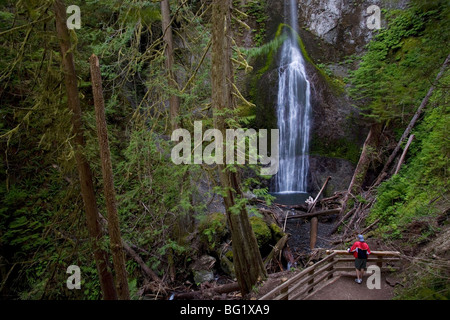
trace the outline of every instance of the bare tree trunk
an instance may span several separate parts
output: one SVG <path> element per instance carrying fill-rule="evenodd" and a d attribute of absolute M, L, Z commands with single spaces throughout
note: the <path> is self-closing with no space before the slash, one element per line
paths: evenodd
<path fill-rule="evenodd" d="M 409 138 L 407 143 L 400 158 L 395 171 L 394 174 L 394 175 L 398 174 L 399 171 L 405 159 L 406 155 L 407 152 L 415 136 L 416 135 L 411 135 Z"/>
<path fill-rule="evenodd" d="M 347 192 L 343 200 L 340 216 L 343 216 L 346 210 L 348 201 L 350 194 L 354 194 L 359 193 L 366 176 L 368 169 L 374 153 L 378 148 L 380 140 L 381 128 L 381 124 L 376 123 L 372 125 L 368 135 L 366 139 L 361 153 L 359 161 L 355 170 Z"/>
<path fill-rule="evenodd" d="M 85 142 L 83 137 L 82 116 L 77 84 L 77 78 L 74 63 L 69 34 L 66 24 L 66 9 L 62 0 L 56 0 L 54 3 L 54 9 L 56 21 L 56 28 L 61 52 L 63 68 L 65 75 L 65 83 L 67 94 L 68 106 L 72 113 L 72 128 L 74 136 L 74 141 L 75 157 L 80 180 L 81 194 L 83 199 L 86 215 L 86 220 L 98 273 L 101 287 L 104 299 L 109 300 L 117 299 L 117 295 L 112 274 L 108 267 L 108 255 L 100 246 L 103 234 L 99 223 L 98 216 L 97 206 L 92 178 L 92 173 L 86 158 L 83 153 Z"/>
<path fill-rule="evenodd" d="M 311 250 L 315 248 L 317 240 L 318 228 L 318 220 L 317 216 L 315 216 L 311 218 L 310 223 L 310 248 Z"/>
<path fill-rule="evenodd" d="M 251 226 L 245 206 L 236 208 L 236 200 L 242 197 L 239 180 L 237 173 L 228 171 L 224 164 L 218 166 L 221 184 L 225 191 L 224 201 L 226 209 L 228 225 L 231 231 L 233 256 L 233 261 L 238 282 L 243 295 L 249 293 L 255 284 L 267 276 L 254 233 Z M 230 37 L 231 23 L 231 14 L 232 0 L 222 0 L 212 2 L 212 69 L 211 73 L 212 89 L 212 104 L 218 112 L 234 108 L 234 101 L 232 93 L 233 73 L 231 58 L 231 41 Z M 214 116 L 215 127 L 225 135 L 226 126 L 224 115 Z"/>
<path fill-rule="evenodd" d="M 116 206 L 116 196 L 114 188 L 113 174 L 111 160 L 106 121 L 105 116 L 103 91 L 100 67 L 98 58 L 94 53 L 90 59 L 90 65 L 93 93 L 97 127 L 97 131 L 100 149 L 100 155 L 102 167 L 102 172 L 107 213 L 109 223 L 108 228 L 114 268 L 116 279 L 116 286 L 119 300 L 130 300 L 125 260 L 121 236 L 119 219 Z"/>
<path fill-rule="evenodd" d="M 162 21 L 163 37 L 165 45 L 165 58 L 166 56 L 165 64 L 167 71 L 169 86 L 172 90 L 177 90 L 178 86 L 175 73 L 173 69 L 174 63 L 174 55 L 173 53 L 174 49 L 173 38 L 173 34 L 171 25 L 170 8 L 170 0 L 161 0 L 161 11 Z M 169 101 L 171 124 L 172 130 L 178 129 L 178 123 L 177 118 L 179 114 L 180 100 L 178 96 L 171 94 Z"/>

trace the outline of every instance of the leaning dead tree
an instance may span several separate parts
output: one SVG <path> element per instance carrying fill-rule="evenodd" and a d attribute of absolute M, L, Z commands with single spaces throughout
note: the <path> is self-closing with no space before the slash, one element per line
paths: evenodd
<path fill-rule="evenodd" d="M 97 128 L 97 133 L 100 149 L 100 155 L 102 171 L 103 183 L 107 214 L 109 223 L 108 228 L 110 243 L 116 280 L 116 286 L 119 300 L 128 300 L 130 299 L 126 268 L 118 215 L 116 204 L 116 196 L 114 186 L 113 175 L 110 152 L 105 114 L 101 74 L 98 56 L 93 54 L 90 59 L 90 66 Z"/>

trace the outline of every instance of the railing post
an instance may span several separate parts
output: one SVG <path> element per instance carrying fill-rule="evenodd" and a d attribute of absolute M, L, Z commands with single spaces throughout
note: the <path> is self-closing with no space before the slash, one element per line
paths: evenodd
<path fill-rule="evenodd" d="M 311 250 L 315 248 L 317 240 L 318 228 L 318 220 L 317 216 L 315 216 L 311 218 L 310 223 L 310 248 Z"/>
<path fill-rule="evenodd" d="M 383 264 L 383 256 L 379 255 L 381 256 L 378 256 L 377 265 L 380 269 L 381 271 Z"/>
<path fill-rule="evenodd" d="M 330 262 L 331 266 L 330 264 L 330 267 L 326 270 L 331 273 L 329 275 L 327 278 L 329 281 L 329 279 L 333 278 L 334 274 L 334 263 L 333 263 L 335 259 L 338 259 L 338 257 L 333 257 Z"/>
<path fill-rule="evenodd" d="M 313 285 L 314 281 L 314 277 L 312 277 L 310 281 L 308 281 L 309 286 L 310 285 Z M 314 275 L 315 271 L 315 269 L 312 269 L 309 273 L 309 275 L 313 276 Z M 312 293 L 310 292 L 314 291 L 314 286 L 312 286 L 308 291 L 308 293 Z"/>
<path fill-rule="evenodd" d="M 288 292 L 289 288 L 289 286 L 287 286 L 287 287 L 281 290 L 280 294 L 282 295 L 286 294 L 285 295 L 282 300 L 289 300 Z M 281 280 L 281 284 L 285 283 L 288 279 L 289 278 L 282 278 Z"/>

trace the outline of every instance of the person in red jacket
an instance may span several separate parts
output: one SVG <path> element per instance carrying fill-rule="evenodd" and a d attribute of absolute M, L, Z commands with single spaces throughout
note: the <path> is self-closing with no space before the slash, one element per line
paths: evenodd
<path fill-rule="evenodd" d="M 362 283 L 362 279 L 364 275 L 364 270 L 366 269 L 366 265 L 368 256 L 371 252 L 369 247 L 365 241 L 364 242 L 364 238 L 361 234 L 357 236 L 358 241 L 355 242 L 352 247 L 348 249 L 348 252 L 353 253 L 353 254 L 355 258 L 355 265 L 357 278 L 355 280 L 356 283 L 360 284 Z"/>

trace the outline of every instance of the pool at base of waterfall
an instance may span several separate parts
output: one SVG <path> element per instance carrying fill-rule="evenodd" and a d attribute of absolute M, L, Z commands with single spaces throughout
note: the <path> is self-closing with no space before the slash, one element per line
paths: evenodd
<path fill-rule="evenodd" d="M 273 202 L 284 205 L 296 205 L 305 204 L 305 202 L 311 195 L 311 194 L 303 192 L 291 191 L 287 191 L 289 192 L 275 192 L 269 193 L 276 198 Z"/>

